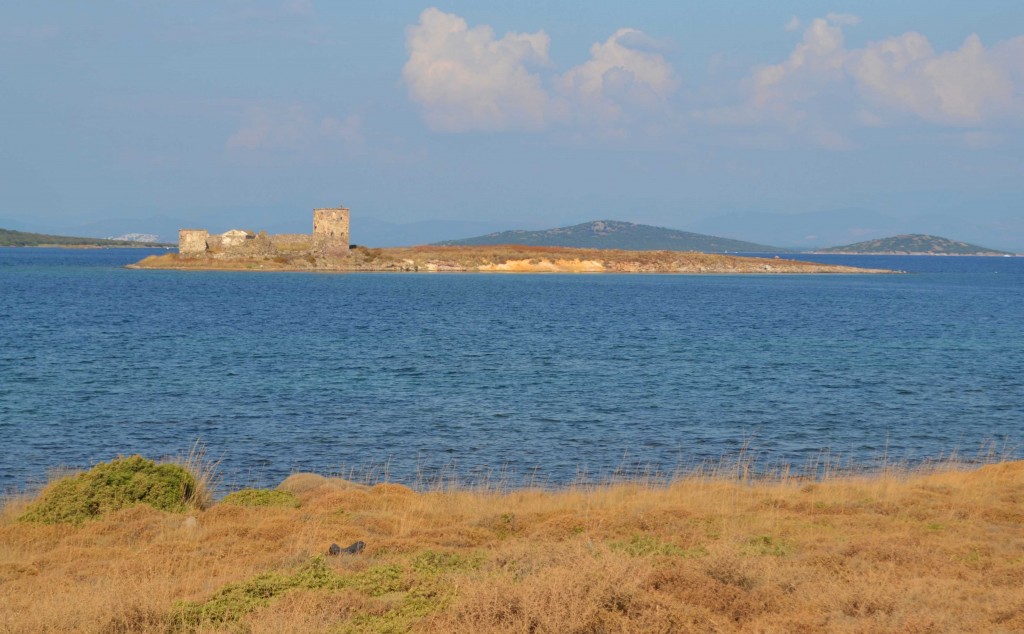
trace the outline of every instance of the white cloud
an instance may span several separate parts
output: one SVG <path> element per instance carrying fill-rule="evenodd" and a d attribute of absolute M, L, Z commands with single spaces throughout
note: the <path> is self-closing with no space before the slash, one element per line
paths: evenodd
<path fill-rule="evenodd" d="M 779 115 L 785 115 L 792 105 L 810 99 L 818 90 L 821 83 L 840 78 L 847 54 L 844 48 L 844 35 L 840 25 L 829 18 L 819 18 L 812 21 L 804 33 L 802 42 L 797 45 L 786 61 L 779 64 L 762 66 L 754 70 L 750 83 L 752 87 L 751 103 L 755 108 L 773 110 Z"/>
<path fill-rule="evenodd" d="M 596 43 L 590 48 L 591 59 L 569 70 L 558 81 L 559 90 L 573 106 L 579 118 L 586 120 L 592 118 L 604 123 L 614 122 L 628 112 L 640 112 L 647 113 L 667 110 L 669 97 L 678 86 L 679 81 L 671 64 L 656 50 L 663 46 L 636 29 L 620 29 L 603 43 Z"/>
<path fill-rule="evenodd" d="M 457 132 L 480 130 L 542 130 L 554 124 L 574 124 L 586 127 L 614 126 L 617 133 L 637 115 L 667 111 L 668 99 L 679 83 L 671 64 L 662 56 L 672 43 L 650 37 L 637 29 L 620 29 L 607 40 L 591 46 L 591 59 L 559 76 L 550 71 L 549 38 L 542 30 L 535 33 L 509 33 L 498 39 L 488 25 L 469 27 L 463 18 L 432 8 L 422 12 L 419 23 L 407 29 L 408 60 L 403 69 L 403 78 L 412 100 L 421 106 L 428 125 L 436 131 Z"/>
<path fill-rule="evenodd" d="M 407 29 L 407 46 L 409 58 L 403 69 L 403 77 L 412 99 L 423 107 L 426 121 L 434 130 L 458 132 L 476 130 L 541 129 L 553 113 L 554 105 L 542 84 L 541 77 L 530 69 L 548 63 L 549 37 L 542 31 L 533 34 L 509 33 L 497 40 L 490 26 L 469 27 L 461 17 L 431 7 L 422 13 L 418 24 Z"/>
<path fill-rule="evenodd" d="M 936 53 L 925 36 L 913 31 L 897 37 L 870 43 L 863 49 L 851 52 L 847 68 L 864 97 L 871 102 L 896 111 L 915 115 L 933 123 L 957 125 L 976 125 L 1011 112 L 1014 108 L 1014 83 L 1008 69 L 981 42 L 977 35 L 970 35 L 959 49 L 940 54 Z"/>
<path fill-rule="evenodd" d="M 1024 115 L 1024 36 L 1003 41 L 987 49 L 977 35 L 969 35 L 959 49 L 938 53 L 924 35 L 912 31 L 849 50 L 845 45 L 844 27 L 856 25 L 860 19 L 849 14 L 830 14 L 810 21 L 800 41 L 784 62 L 754 68 L 745 83 L 746 98 L 740 105 L 717 108 L 698 113 L 699 117 L 709 122 L 746 125 L 775 123 L 802 134 L 823 147 L 849 147 L 843 136 L 854 126 L 880 127 L 890 125 L 907 116 L 942 126 L 977 127 Z"/>
<path fill-rule="evenodd" d="M 225 147 L 229 150 L 239 152 L 276 151 L 301 151 L 325 145 L 339 145 L 351 150 L 361 148 L 363 143 L 361 118 L 357 115 L 349 115 L 342 119 L 330 116 L 319 117 L 310 107 L 294 104 L 281 107 L 260 105 L 250 107 L 243 116 L 241 126 L 226 140 Z"/>
<path fill-rule="evenodd" d="M 692 119 L 717 125 L 760 126 L 762 135 L 747 135 L 777 145 L 776 139 L 800 139 L 822 147 L 838 149 L 853 147 L 857 129 L 882 128 L 913 120 L 970 131 L 988 129 L 1010 119 L 1024 119 L 1024 35 L 986 47 L 976 35 L 968 36 L 960 48 L 936 52 L 924 34 L 909 32 L 849 49 L 845 31 L 861 22 L 855 14 L 831 13 L 806 22 L 794 15 L 786 25 L 787 30 L 803 29 L 800 40 L 781 62 L 753 67 L 727 105 L 693 110 Z M 462 17 L 433 8 L 423 11 L 417 24 L 407 28 L 408 58 L 402 73 L 410 99 L 419 105 L 430 128 L 446 132 L 519 130 L 538 131 L 560 126 L 585 135 L 622 136 L 632 131 L 662 133 L 685 121 L 676 107 L 684 100 L 721 99 L 737 87 L 711 83 L 692 94 L 676 98 L 681 80 L 666 55 L 672 44 L 627 27 L 592 45 L 588 60 L 561 73 L 553 69 L 549 55 L 550 38 L 544 31 L 498 35 L 487 25 L 469 26 Z M 975 146 L 990 142 L 984 134 L 962 137 Z M 714 76 L 719 64 L 713 58 L 708 76 Z"/>

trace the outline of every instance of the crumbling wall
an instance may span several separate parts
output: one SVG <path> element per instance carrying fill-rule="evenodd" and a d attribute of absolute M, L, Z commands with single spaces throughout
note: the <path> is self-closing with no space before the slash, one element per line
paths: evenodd
<path fill-rule="evenodd" d="M 314 209 L 314 230 L 312 234 L 286 234 L 268 235 L 264 230 L 257 234 L 247 230 L 234 229 L 221 234 L 210 235 L 207 230 L 185 229 L 179 230 L 179 254 L 184 257 L 208 257 L 218 259 L 249 259 L 279 257 L 289 258 L 303 256 L 313 258 L 323 256 L 344 256 L 348 254 L 349 244 L 349 211 L 346 207 Z"/>
<path fill-rule="evenodd" d="M 294 253 L 311 251 L 314 246 L 314 240 L 312 235 L 308 234 L 272 234 L 269 239 L 275 251 L 282 252 L 289 252 Z"/>
<path fill-rule="evenodd" d="M 208 248 L 207 242 L 209 237 L 208 230 L 188 229 L 181 229 L 179 232 L 179 254 L 184 257 L 196 257 L 205 255 Z"/>

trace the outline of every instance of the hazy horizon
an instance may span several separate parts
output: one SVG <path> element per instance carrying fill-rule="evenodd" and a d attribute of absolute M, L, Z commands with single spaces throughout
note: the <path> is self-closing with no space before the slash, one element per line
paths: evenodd
<path fill-rule="evenodd" d="M 353 209 L 353 237 L 388 226 L 465 230 L 543 229 L 599 219 L 623 220 L 787 247 L 837 244 L 901 233 L 931 233 L 994 248 L 1024 250 L 1024 5 L 1006 0 L 977 5 L 915 1 L 885 7 L 861 1 L 826 8 L 811 2 L 694 7 L 653 0 L 597 10 L 578 2 L 489 5 L 460 1 L 437 5 L 400 1 L 381 7 L 288 1 L 77 6 L 48 2 L 0 7 L 0 64 L 5 90 L 0 157 L 0 226 L 19 230 L 159 233 L 183 223 L 219 228 L 306 228 L 312 207 L 342 203 Z"/>

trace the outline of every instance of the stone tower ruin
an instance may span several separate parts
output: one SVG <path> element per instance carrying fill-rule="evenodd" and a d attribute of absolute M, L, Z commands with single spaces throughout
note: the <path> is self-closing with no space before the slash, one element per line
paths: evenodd
<path fill-rule="evenodd" d="M 206 229 L 179 229 L 179 257 L 190 258 L 205 257 L 230 260 L 307 257 L 314 259 L 324 256 L 340 257 L 349 255 L 349 229 L 350 209 L 343 207 L 331 208 L 315 208 L 313 214 L 313 234 L 285 234 L 269 235 L 265 232 L 256 233 L 240 229 L 234 229 L 221 234 L 211 235 Z"/>
<path fill-rule="evenodd" d="M 343 207 L 336 208 L 315 208 L 313 216 L 313 235 L 316 246 L 328 253 L 348 253 L 349 243 L 350 209 Z"/>
<path fill-rule="evenodd" d="M 207 241 L 210 233 L 206 230 L 190 229 L 181 229 L 179 232 L 179 254 L 183 256 L 190 257 L 205 255 L 208 247 Z"/>

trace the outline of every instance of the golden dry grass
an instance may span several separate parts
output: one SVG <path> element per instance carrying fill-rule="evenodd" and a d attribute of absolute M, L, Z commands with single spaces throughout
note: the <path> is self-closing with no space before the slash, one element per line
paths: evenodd
<path fill-rule="evenodd" d="M 689 474 L 666 486 L 634 483 L 570 487 L 559 491 L 457 489 L 417 492 L 396 484 L 366 486 L 309 475 L 292 476 L 283 487 L 302 498 L 300 508 L 215 505 L 187 516 L 137 506 L 79 526 L 31 525 L 15 521 L 19 502 L 7 503 L 0 529 L 0 632 L 327 631 L 538 632 L 1011 632 L 1024 630 L 1024 463 L 1007 461 L 971 471 L 946 470 L 806 480 L 738 481 L 724 476 Z M 333 541 L 345 546 L 358 539 L 367 542 L 362 554 L 317 558 Z M 183 618 L 182 614 L 225 614 L 237 608 L 222 621 Z"/>
<path fill-rule="evenodd" d="M 526 273 L 560 272 L 591 273 L 642 273 L 809 274 L 832 273 L 888 273 L 892 271 L 821 264 L 777 258 L 758 258 L 693 252 L 604 250 L 514 245 L 489 245 L 485 246 L 427 246 L 372 249 L 361 247 L 353 249 L 344 258 L 285 253 L 257 258 L 183 258 L 174 253 L 149 256 L 130 267 L 146 269 L 217 270 L 260 270 L 269 271 L 292 270 L 341 271 L 456 271 Z"/>

